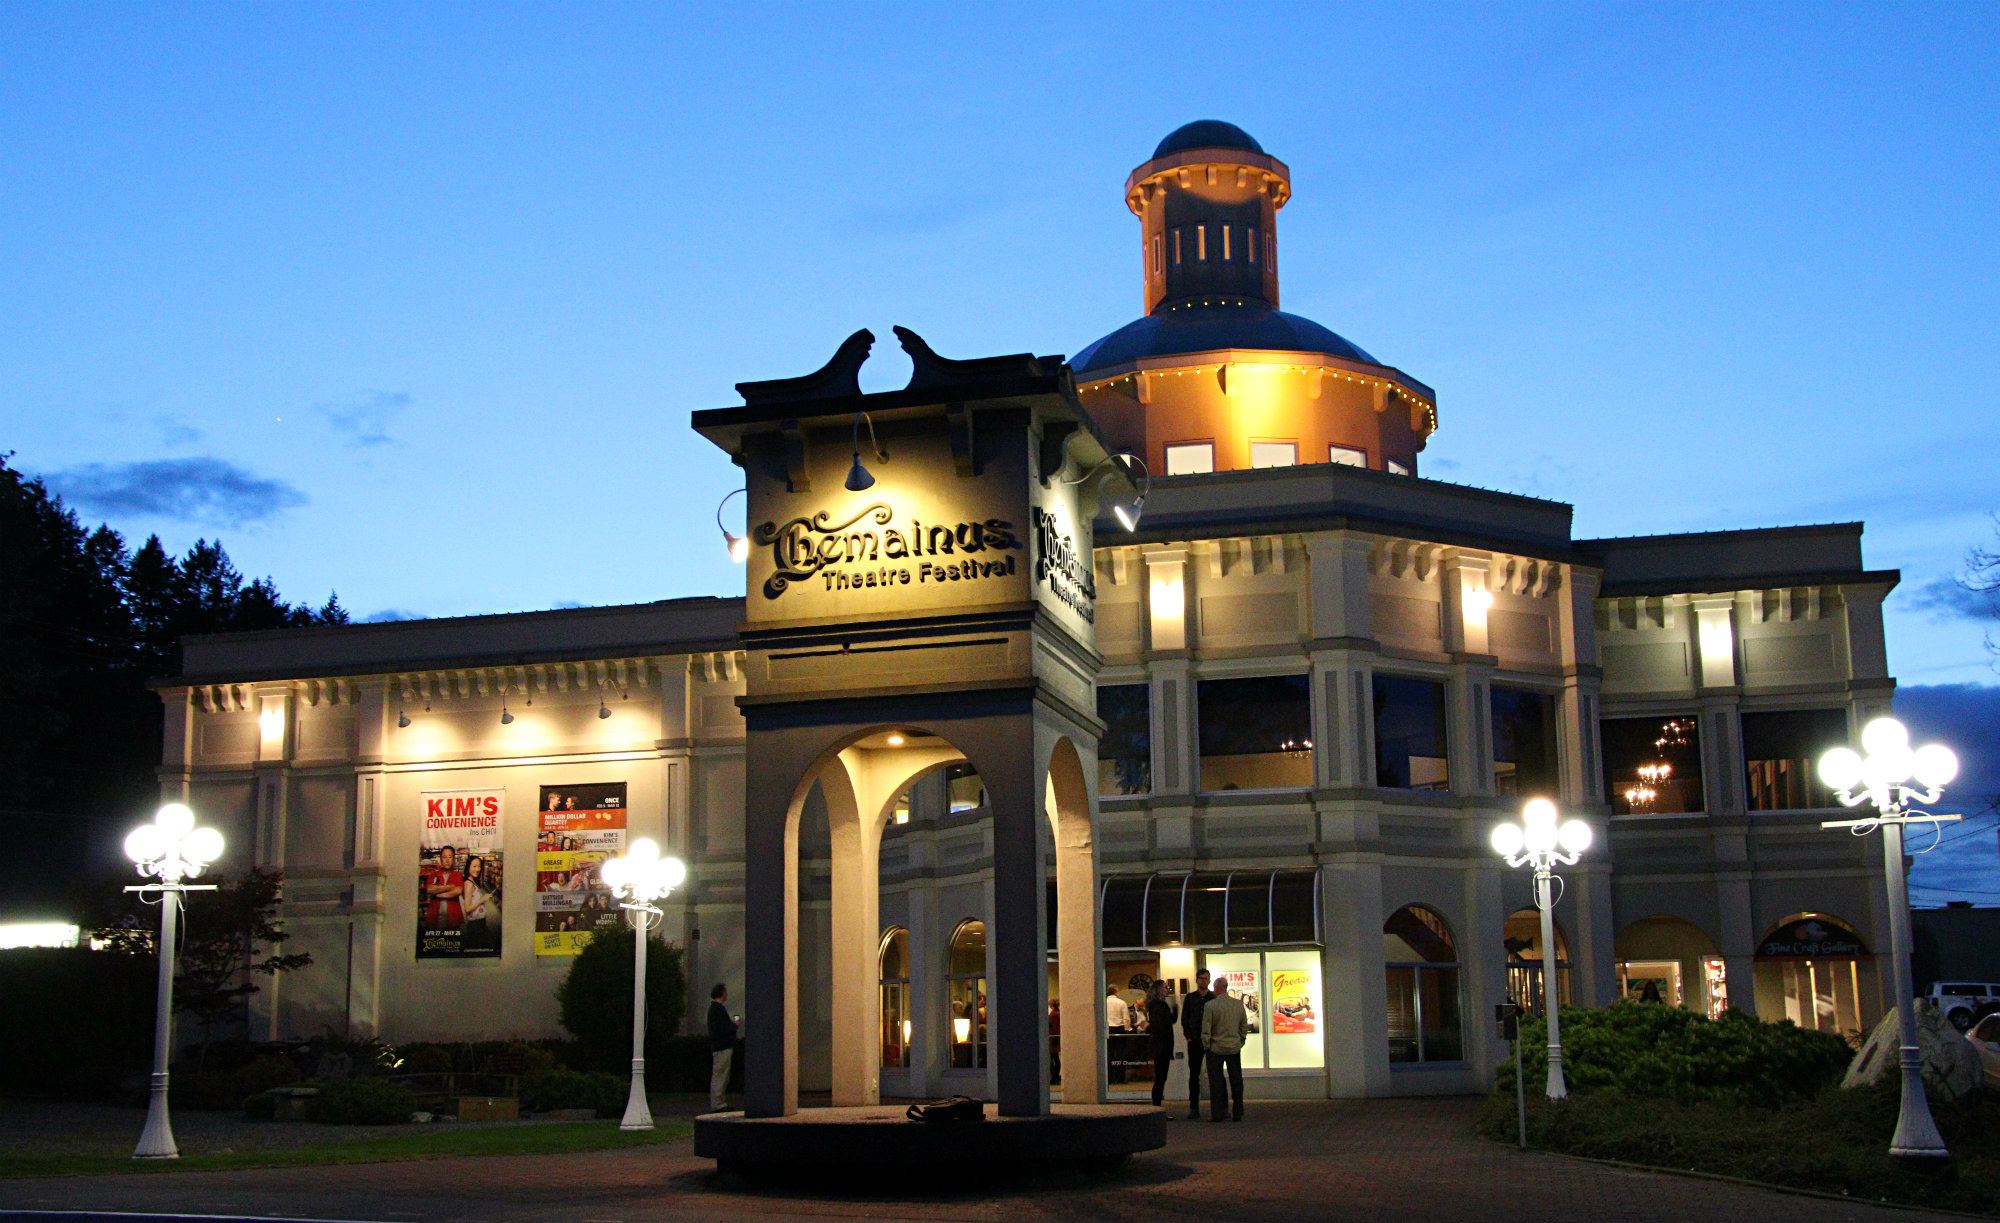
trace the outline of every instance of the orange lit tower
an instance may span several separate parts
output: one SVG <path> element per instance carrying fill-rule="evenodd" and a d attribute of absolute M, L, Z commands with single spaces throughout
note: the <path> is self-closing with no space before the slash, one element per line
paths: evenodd
<path fill-rule="evenodd" d="M 1317 323 L 1279 310 L 1277 215 L 1291 195 L 1290 171 L 1238 126 L 1203 119 L 1173 131 L 1127 179 L 1125 201 L 1141 222 L 1145 315 L 1083 349 L 1071 362 L 1084 401 L 1114 444 L 1140 452 L 1155 474 L 1183 474 L 1302 463 L 1338 462 L 1414 476 L 1418 455 L 1436 426 L 1435 392 Z"/>

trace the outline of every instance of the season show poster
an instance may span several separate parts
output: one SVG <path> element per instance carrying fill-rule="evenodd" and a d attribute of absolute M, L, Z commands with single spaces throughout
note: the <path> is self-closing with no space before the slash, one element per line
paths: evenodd
<path fill-rule="evenodd" d="M 417 958 L 495 957 L 500 956 L 503 882 L 501 840 L 505 791 L 498 789 L 421 792 L 422 820 L 419 848 Z"/>
<path fill-rule="evenodd" d="M 1316 1030 L 1316 1018 L 1312 1004 L 1312 986 L 1310 973 L 1302 970 L 1273 969 L 1270 975 L 1272 1030 L 1274 1034 L 1313 1034 Z"/>
<path fill-rule="evenodd" d="M 602 862 L 623 852 L 627 836 L 626 786 L 625 782 L 540 786 L 536 870 L 535 953 L 539 956 L 576 956 L 598 930 L 613 927 L 622 919 L 622 909 L 598 876 Z"/>

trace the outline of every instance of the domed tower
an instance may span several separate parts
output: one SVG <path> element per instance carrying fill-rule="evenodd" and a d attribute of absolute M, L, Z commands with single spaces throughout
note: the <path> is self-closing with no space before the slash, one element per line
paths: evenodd
<path fill-rule="evenodd" d="M 1170 133 L 1126 181 L 1125 202 L 1141 222 L 1145 316 L 1086 347 L 1071 362 L 1084 401 L 1114 444 L 1139 452 L 1156 475 L 1331 462 L 1414 475 L 1418 453 L 1436 427 L 1435 394 L 1428 386 L 1385 364 L 1318 323 L 1280 310 L 1276 221 L 1291 192 L 1290 170 L 1235 124 L 1201 119 Z"/>

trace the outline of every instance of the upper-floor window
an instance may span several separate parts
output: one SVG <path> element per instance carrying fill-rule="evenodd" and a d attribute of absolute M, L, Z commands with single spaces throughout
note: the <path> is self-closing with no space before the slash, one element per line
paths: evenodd
<path fill-rule="evenodd" d="M 1176 227 L 1172 232 L 1173 248 L 1173 262 L 1177 267 L 1183 263 L 1182 251 L 1182 235 L 1180 227 Z"/>
<path fill-rule="evenodd" d="M 1407 465 L 1395 460 L 1386 460 L 1385 469 L 1391 474 L 1407 476 L 1412 474 L 1411 468 Z"/>
<path fill-rule="evenodd" d="M 1097 713 L 1106 725 L 1098 746 L 1099 792 L 1104 795 L 1144 794 L 1150 791 L 1150 687 L 1145 683 L 1105 685 L 1097 690 Z"/>
<path fill-rule="evenodd" d="M 1232 261 L 1232 226 L 1226 222 L 1222 227 L 1222 260 L 1227 261 Z"/>
<path fill-rule="evenodd" d="M 1376 785 L 1380 787 L 1419 790 L 1448 790 L 1450 786 L 1447 758 L 1447 720 L 1444 684 L 1436 681 L 1378 673 L 1373 676 L 1373 707 L 1376 748 Z"/>
<path fill-rule="evenodd" d="M 1205 261 L 1207 257 L 1206 236 L 1206 224 L 1198 224 L 1196 228 L 1197 248 L 1196 256 L 1198 261 Z"/>
<path fill-rule="evenodd" d="M 1253 226 L 1247 227 L 1245 245 L 1248 262 L 1254 265 L 1258 262 L 1257 237 L 1257 229 Z"/>
<path fill-rule="evenodd" d="M 1209 441 L 1198 442 L 1170 443 L 1165 448 L 1167 475 L 1197 474 L 1214 472 L 1214 443 Z"/>
<path fill-rule="evenodd" d="M 1608 800 L 1616 814 L 1656 814 L 1703 811 L 1704 799 L 1699 720 L 1693 713 L 1672 713 L 1645 717 L 1604 719 L 1600 728 Z"/>
<path fill-rule="evenodd" d="M 1297 464 L 1297 444 L 1290 441 L 1251 441 L 1251 464 L 1253 468 L 1289 467 Z"/>
<path fill-rule="evenodd" d="M 1329 447 L 1329 462 L 1338 465 L 1346 465 L 1364 468 L 1368 466 L 1367 453 L 1365 449 L 1332 443 Z"/>
<path fill-rule="evenodd" d="M 1199 680 L 1197 690 L 1200 784 L 1203 791 L 1250 790 L 1311 787 L 1313 779 L 1309 674 Z"/>
<path fill-rule="evenodd" d="M 980 776 L 970 763 L 962 761 L 946 766 L 945 773 L 947 784 L 947 804 L 949 812 L 956 814 L 980 809 L 986 805 L 986 792 Z"/>
<path fill-rule="evenodd" d="M 1491 689 L 1490 702 L 1496 792 L 1506 796 L 1555 796 L 1559 783 L 1556 729 L 1556 701 L 1551 694 L 1496 685 Z"/>
<path fill-rule="evenodd" d="M 1742 714 L 1742 731 L 1749 810 L 1792 810 L 1835 806 L 1836 801 L 1817 776 L 1817 759 L 1828 749 L 1848 742 L 1847 714 L 1842 709 L 1809 709 Z"/>

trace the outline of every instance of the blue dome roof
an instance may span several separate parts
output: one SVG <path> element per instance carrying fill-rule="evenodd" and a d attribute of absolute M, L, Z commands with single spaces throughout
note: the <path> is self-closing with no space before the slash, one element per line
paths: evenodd
<path fill-rule="evenodd" d="M 1152 156 L 1157 159 L 1173 154 L 1196 149 L 1211 148 L 1235 149 L 1264 154 L 1261 145 L 1245 131 L 1233 124 L 1218 120 L 1198 120 L 1186 124 L 1172 132 L 1159 143 Z"/>
<path fill-rule="evenodd" d="M 1185 303 L 1162 307 L 1155 313 L 1136 320 L 1087 346 L 1069 361 L 1079 377 L 1096 370 L 1132 363 L 1138 360 L 1233 348 L 1323 354 L 1380 366 L 1380 361 L 1339 335 L 1309 319 L 1269 308 L 1260 302 L 1228 298 L 1233 304 L 1206 305 Z"/>

